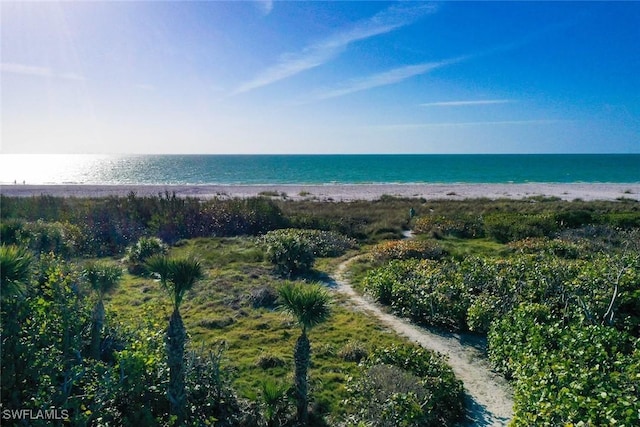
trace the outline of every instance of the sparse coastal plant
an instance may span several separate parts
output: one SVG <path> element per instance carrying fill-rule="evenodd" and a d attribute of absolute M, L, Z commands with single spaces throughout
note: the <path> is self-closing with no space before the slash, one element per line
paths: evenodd
<path fill-rule="evenodd" d="M 147 260 L 147 268 L 158 275 L 162 286 L 168 293 L 173 303 L 173 311 L 170 318 L 166 336 L 166 346 L 169 374 L 169 381 L 167 392 L 172 415 L 176 416 L 179 425 L 184 422 L 186 407 L 185 382 L 184 353 L 186 340 L 186 330 L 179 309 L 185 295 L 194 285 L 198 281 L 204 277 L 204 273 L 201 263 L 193 258 L 169 259 L 163 256 L 156 255 Z"/>
<path fill-rule="evenodd" d="M 294 317 L 301 329 L 301 334 L 297 340 L 294 352 L 295 371 L 294 378 L 294 384 L 297 409 L 297 419 L 300 424 L 307 425 L 308 417 L 308 380 L 307 376 L 311 354 L 311 348 L 307 333 L 310 329 L 327 320 L 330 315 L 330 297 L 328 293 L 322 286 L 315 284 L 304 284 L 287 282 L 279 290 L 282 309 Z"/>
<path fill-rule="evenodd" d="M 95 360 L 99 360 L 101 353 L 100 349 L 105 319 L 104 296 L 115 289 L 122 277 L 122 271 L 120 267 L 103 263 L 93 262 L 87 264 L 81 274 L 89 284 L 96 297 L 96 302 L 92 313 L 91 330 L 90 356 Z"/>

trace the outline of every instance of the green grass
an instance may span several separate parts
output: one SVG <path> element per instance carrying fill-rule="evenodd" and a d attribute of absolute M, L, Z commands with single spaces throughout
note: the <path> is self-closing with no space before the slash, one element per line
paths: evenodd
<path fill-rule="evenodd" d="M 469 256 L 485 256 L 489 257 L 504 256 L 509 252 L 505 245 L 487 238 L 471 239 L 464 239 L 451 236 L 435 241 L 442 247 L 443 247 L 450 256 L 456 258 L 463 258 Z"/>
<path fill-rule="evenodd" d="M 277 287 L 283 281 L 272 273 L 272 267 L 262 259 L 262 250 L 253 238 L 201 238 L 182 242 L 170 251 L 170 256 L 195 255 L 201 259 L 207 271 L 207 276 L 186 295 L 181 311 L 193 348 L 209 348 L 222 341 L 226 343 L 225 366 L 232 371 L 236 389 L 242 397 L 254 398 L 259 392 L 262 381 L 269 377 L 281 382 L 292 383 L 294 344 L 301 331 L 291 318 L 275 308 L 254 308 L 250 299 L 251 292 L 266 286 Z M 367 314 L 352 311 L 345 306 L 343 297 L 333 293 L 332 315 L 328 322 L 309 331 L 312 348 L 312 364 L 309 375 L 316 405 L 333 414 L 341 413 L 340 401 L 347 397 L 344 384 L 348 376 L 355 376 L 359 372 L 357 362 L 347 362 L 339 356 L 340 350 L 350 343 L 359 342 L 369 350 L 404 341 L 398 336 L 382 327 Z M 169 300 L 157 282 L 150 278 L 141 278 L 126 274 L 119 288 L 108 298 L 107 309 L 119 320 L 133 325 L 151 321 L 154 326 L 165 329 L 171 308 Z M 336 259 L 320 259 L 315 266 L 329 272 L 340 262 Z M 266 369 L 258 366 L 258 362 L 267 355 L 284 364 Z"/>

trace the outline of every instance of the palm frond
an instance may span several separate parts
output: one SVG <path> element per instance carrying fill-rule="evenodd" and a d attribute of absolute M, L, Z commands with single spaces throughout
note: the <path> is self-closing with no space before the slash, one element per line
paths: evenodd
<path fill-rule="evenodd" d="M 93 290 L 97 292 L 100 298 L 104 295 L 114 290 L 122 277 L 122 269 L 115 265 L 98 262 L 91 262 L 86 265 L 82 273 L 83 277 L 88 281 Z"/>
<path fill-rule="evenodd" d="M 26 248 L 14 246 L 8 246 L 2 245 L 0 248 L 0 278 L 1 292 L 2 296 L 10 296 L 22 293 L 24 284 L 28 281 L 31 273 L 32 255 Z"/>
<path fill-rule="evenodd" d="M 173 301 L 175 309 L 179 307 L 186 292 L 192 288 L 196 282 L 204 277 L 204 270 L 199 260 L 192 257 L 176 259 L 170 259 L 162 255 L 157 255 L 149 258 L 146 263 L 147 270 L 157 275 L 162 285 L 169 294 Z"/>
<path fill-rule="evenodd" d="M 204 277 L 204 272 L 200 261 L 194 258 L 183 258 L 183 259 L 170 260 L 170 275 L 169 279 L 173 286 L 173 293 L 174 303 L 176 307 L 179 307 L 186 292 L 192 288 L 196 282 Z"/>
<path fill-rule="evenodd" d="M 331 298 L 325 288 L 317 284 L 301 284 L 288 282 L 279 289 L 279 293 L 282 309 L 291 314 L 302 327 L 304 332 L 309 329 L 327 320 L 331 314 L 330 303 Z"/>
<path fill-rule="evenodd" d="M 166 256 L 162 255 L 153 255 L 146 260 L 145 264 L 145 268 L 148 272 L 157 276 L 163 286 L 166 287 L 169 280 L 171 274 L 170 261 Z"/>

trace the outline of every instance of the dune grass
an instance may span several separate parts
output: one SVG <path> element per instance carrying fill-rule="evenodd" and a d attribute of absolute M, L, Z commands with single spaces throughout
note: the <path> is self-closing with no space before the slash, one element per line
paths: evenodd
<path fill-rule="evenodd" d="M 170 251 L 169 256 L 195 255 L 202 261 L 206 271 L 206 278 L 198 283 L 185 297 L 181 310 L 192 348 L 212 348 L 222 341 L 225 347 L 225 367 L 231 371 L 236 389 L 241 396 L 256 399 L 263 381 L 270 378 L 281 383 L 292 383 L 293 351 L 299 330 L 292 320 L 274 305 L 256 306 L 254 295 L 262 291 L 275 290 L 283 281 L 273 274 L 271 265 L 263 261 L 262 251 L 253 238 L 200 238 L 182 242 Z M 340 414 L 340 401 L 347 397 L 344 385 L 347 377 L 358 375 L 358 362 L 345 360 L 345 349 L 355 347 L 367 351 L 403 342 L 398 336 L 382 327 L 365 313 L 353 311 L 345 307 L 344 298 L 334 293 L 331 319 L 311 331 L 312 359 L 310 378 L 315 407 L 321 412 Z M 130 324 L 149 322 L 164 329 L 171 311 L 170 301 L 158 284 L 150 277 L 138 277 L 126 274 L 121 286 L 107 301 L 107 309 L 115 319 Z M 331 269 L 339 260 L 321 259 L 316 265 L 323 269 Z M 150 316 L 156 319 L 142 318 Z"/>

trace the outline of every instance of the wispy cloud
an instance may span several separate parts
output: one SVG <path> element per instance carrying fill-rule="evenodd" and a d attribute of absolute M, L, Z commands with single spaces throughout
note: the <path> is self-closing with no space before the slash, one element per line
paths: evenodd
<path fill-rule="evenodd" d="M 367 20 L 356 23 L 353 27 L 337 32 L 322 40 L 306 47 L 300 53 L 289 53 L 282 56 L 279 62 L 265 70 L 253 79 L 240 85 L 232 94 L 239 94 L 266 86 L 327 63 L 341 53 L 346 47 L 352 43 L 390 32 L 398 28 L 408 25 L 424 15 L 436 12 L 436 6 L 431 4 L 422 4 L 420 5 L 395 5 L 380 12 Z"/>
<path fill-rule="evenodd" d="M 3 72 L 15 74 L 28 75 L 43 77 L 52 77 L 53 73 L 51 69 L 46 67 L 33 66 L 21 64 L 11 63 L 0 63 L 0 71 Z"/>
<path fill-rule="evenodd" d="M 391 131 L 416 129 L 445 127 L 449 128 L 460 127 L 491 126 L 531 125 L 543 125 L 569 122 L 572 120 L 554 119 L 531 119 L 529 120 L 516 120 L 494 121 L 459 122 L 422 123 L 397 124 L 374 126 L 375 129 L 382 130 L 387 130 Z"/>
<path fill-rule="evenodd" d="M 7 73 L 48 78 L 58 78 L 67 80 L 84 81 L 86 78 L 76 73 L 69 72 L 65 73 L 56 73 L 51 68 L 47 67 L 36 66 L 13 63 L 0 63 L 0 72 Z"/>
<path fill-rule="evenodd" d="M 491 99 L 489 100 L 470 100 L 448 101 L 437 102 L 423 103 L 419 106 L 428 107 L 437 107 L 460 106 L 471 106 L 484 105 L 499 104 L 510 103 L 514 100 L 504 99 Z"/>
<path fill-rule="evenodd" d="M 269 15 L 273 9 L 274 4 L 273 0 L 256 0 L 257 7 L 264 16 Z"/>
<path fill-rule="evenodd" d="M 353 93 L 383 86 L 394 84 L 412 77 L 426 73 L 443 66 L 446 62 L 433 62 L 414 65 L 404 66 L 387 71 L 362 78 L 353 80 L 345 85 L 341 87 L 324 91 L 314 96 L 315 100 L 321 100 L 339 97 Z"/>
<path fill-rule="evenodd" d="M 467 57 L 459 57 L 454 59 L 404 66 L 387 71 L 368 76 L 363 78 L 355 79 L 339 87 L 331 89 L 327 89 L 319 92 L 311 98 L 316 101 L 344 96 L 349 94 L 374 88 L 398 83 L 409 78 L 427 73 L 442 67 L 463 61 Z"/>

